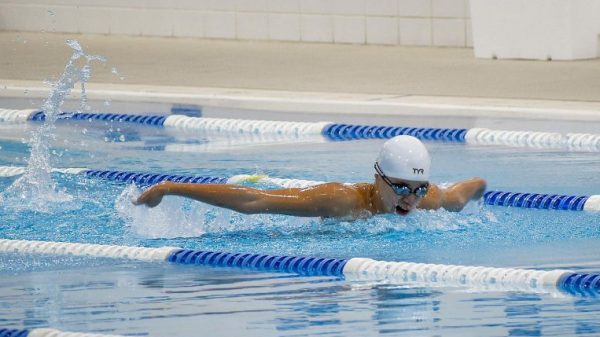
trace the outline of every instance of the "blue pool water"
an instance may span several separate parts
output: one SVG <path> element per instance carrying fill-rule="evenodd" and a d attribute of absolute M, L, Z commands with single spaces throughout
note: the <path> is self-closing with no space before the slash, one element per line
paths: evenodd
<path fill-rule="evenodd" d="M 355 282 L 328 277 L 304 277 L 243 271 L 70 257 L 54 258 L 0 254 L 0 326 L 14 328 L 50 327 L 68 331 L 161 336 L 217 335 L 280 336 L 330 335 L 339 336 L 390 335 L 421 336 L 551 336 L 600 334 L 600 300 L 593 298 L 456 288 L 430 288 L 417 285 Z M 384 260 L 547 269 L 562 268 L 583 271 L 600 271 L 600 213 L 513 209 L 471 203 L 463 212 L 419 211 L 405 218 L 389 215 L 351 222 L 341 222 L 271 215 L 247 216 L 172 197 L 156 210 L 132 207 L 129 200 L 135 192 L 131 186 L 59 173 L 52 175 L 58 189 L 71 196 L 72 200 L 55 204 L 46 212 L 25 208 L 27 202 L 14 197 L 5 198 L 0 209 L 0 238 L 149 246 L 177 246 L 192 249 L 340 258 L 367 257 Z M 277 177 L 349 182 L 369 182 L 373 179 L 372 164 L 383 140 L 340 142 L 265 142 L 254 144 L 214 135 L 183 134 L 161 129 L 118 124 L 81 122 L 58 125 L 52 144 L 54 166 L 199 175 L 228 176 L 258 172 Z M 444 143 L 427 143 L 433 158 L 433 182 L 446 183 L 474 176 L 485 177 L 493 190 L 586 195 L 600 194 L 600 157 L 598 153 L 574 152 L 498 147 L 473 147 Z M 22 141 L 36 125 L 0 126 L 0 165 L 25 165 L 29 149 Z M 501 120 L 471 119 L 447 120 L 419 118 L 350 117 L 360 122 L 400 125 L 462 127 L 497 127 L 511 122 Z M 207 110 L 208 115 L 258 119 L 269 118 L 300 120 L 298 116 L 260 112 Z M 599 130 L 598 125 L 573 123 L 569 131 Z M 519 129 L 546 129 L 543 124 L 512 122 Z M 5 191 L 17 178 L 0 178 L 0 191 Z M 313 116 L 314 120 L 335 119 L 347 121 L 343 116 Z"/>

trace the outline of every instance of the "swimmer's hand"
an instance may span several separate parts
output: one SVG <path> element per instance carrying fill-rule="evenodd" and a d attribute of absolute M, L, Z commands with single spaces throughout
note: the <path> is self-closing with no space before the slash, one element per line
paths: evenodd
<path fill-rule="evenodd" d="M 162 183 L 153 186 L 143 192 L 136 200 L 132 201 L 134 205 L 145 205 L 151 208 L 155 207 L 160 204 L 164 195 L 165 195 L 168 190 L 168 186 L 166 183 Z"/>

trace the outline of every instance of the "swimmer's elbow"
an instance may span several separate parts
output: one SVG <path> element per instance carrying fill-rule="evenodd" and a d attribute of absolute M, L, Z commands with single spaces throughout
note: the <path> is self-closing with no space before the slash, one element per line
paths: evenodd
<path fill-rule="evenodd" d="M 454 186 L 449 191 L 445 192 L 443 205 L 444 209 L 454 212 L 462 211 L 469 201 L 481 199 L 486 189 L 487 185 L 486 181 L 482 178 L 476 177 L 460 183 Z"/>

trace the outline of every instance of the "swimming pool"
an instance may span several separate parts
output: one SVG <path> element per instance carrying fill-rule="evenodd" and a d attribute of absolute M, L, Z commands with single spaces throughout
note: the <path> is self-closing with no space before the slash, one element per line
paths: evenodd
<path fill-rule="evenodd" d="M 74 257 L 49 257 L 0 254 L 0 315 L 3 327 L 20 328 L 50 327 L 70 331 L 161 336 L 185 336 L 203 334 L 222 336 L 240 334 L 262 336 L 341 335 L 521 335 L 597 335 L 600 331 L 600 306 L 597 298 L 455 287 L 430 287 L 420 284 L 344 280 L 333 277 L 302 277 L 291 274 L 262 273 L 235 269 L 205 268 Z M 0 216 L 2 223 L 0 238 L 110 244 L 153 247 L 172 246 L 206 250 L 340 258 L 367 257 L 381 260 L 546 269 L 600 270 L 597 247 L 600 236 L 598 213 L 520 209 L 471 204 L 461 213 L 419 211 L 409 217 L 381 216 L 349 223 L 279 216 L 246 216 L 171 197 L 160 210 L 135 209 L 128 201 L 132 186 L 58 173 L 52 175 L 60 190 L 73 198 L 42 211 L 30 211 L 19 198 L 5 198 Z M 57 124 L 56 138 L 51 140 L 55 166 L 214 176 L 260 173 L 275 177 L 348 182 L 364 182 L 373 179 L 372 164 L 383 140 L 360 140 L 340 142 L 242 139 L 216 134 L 200 134 L 119 123 L 78 121 Z M 598 153 L 510 147 L 469 146 L 452 143 L 428 142 L 433 168 L 432 181 L 443 183 L 474 176 L 486 177 L 490 189 L 546 193 L 592 195 L 600 190 Z M 205 107 L 203 116 L 262 119 L 332 121 L 392 125 L 411 125 L 429 127 L 481 127 L 555 131 L 543 123 L 477 118 L 449 119 L 378 116 L 306 116 L 265 111 L 222 110 Z M 0 125 L 0 165 L 24 166 L 28 153 L 27 145 L 20 142 L 36 124 Z M 575 133 L 598 130 L 598 124 L 572 122 L 560 127 Z M 163 112 L 164 107 L 140 104 L 139 111 Z M 0 190 L 5 191 L 17 178 L 0 178 Z"/>

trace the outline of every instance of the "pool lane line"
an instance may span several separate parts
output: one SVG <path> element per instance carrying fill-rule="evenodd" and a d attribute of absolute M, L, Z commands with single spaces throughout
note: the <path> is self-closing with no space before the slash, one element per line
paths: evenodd
<path fill-rule="evenodd" d="M 165 181 L 181 183 L 208 184 L 238 184 L 251 182 L 271 184 L 286 188 L 304 188 L 326 183 L 322 181 L 295 179 L 275 178 L 264 175 L 236 175 L 231 177 L 205 176 L 196 176 L 134 172 L 110 170 L 92 170 L 84 168 L 66 168 L 62 169 L 55 169 L 51 171 L 67 174 L 83 175 L 88 178 L 97 178 L 122 183 L 134 183 L 140 186 L 149 186 Z M 484 204 L 494 206 L 536 209 L 574 211 L 583 211 L 596 212 L 600 211 L 600 195 L 592 195 L 588 196 L 514 192 L 496 191 L 486 191 L 483 197 Z M 25 173 L 25 167 L 0 166 L 0 177 L 9 177 Z"/>
<path fill-rule="evenodd" d="M 280 134 L 304 136 L 322 136 L 329 141 L 342 141 L 364 139 L 388 139 L 398 135 L 410 135 L 426 141 L 434 141 L 463 143 L 473 145 L 498 145 L 516 147 L 528 147 L 542 149 L 555 149 L 575 151 L 586 151 L 593 152 L 600 151 L 600 134 L 578 133 L 568 133 L 525 131 L 497 130 L 484 128 L 439 128 L 363 125 L 326 122 L 298 122 L 190 117 L 183 115 L 144 115 L 109 113 L 63 113 L 59 116 L 59 120 L 94 120 L 124 122 L 161 127 L 168 127 L 191 130 L 221 132 L 231 134 Z M 37 110 L 13 110 L 0 108 L 0 122 L 19 123 L 30 121 L 40 121 L 45 119 L 44 111 Z"/>
<path fill-rule="evenodd" d="M 71 256 L 124 259 L 148 262 L 165 262 L 176 264 L 245 269 L 263 272 L 279 272 L 310 276 L 330 276 L 343 278 L 350 281 L 379 281 L 403 284 L 407 283 L 419 286 L 451 286 L 475 288 L 484 291 L 517 291 L 541 293 L 560 293 L 583 296 L 596 296 L 600 294 L 600 273 L 580 273 L 570 270 L 543 270 L 452 265 L 379 261 L 367 258 L 358 258 L 342 259 L 246 253 L 235 253 L 192 250 L 174 247 L 165 247 L 155 248 L 60 242 L 0 239 L 0 253 L 59 256 Z"/>
<path fill-rule="evenodd" d="M 46 328 L 22 329 L 12 329 L 0 328 L 0 337 L 123 337 L 119 335 L 99 334 L 93 333 L 71 332 L 67 332 L 59 330 Z"/>
<path fill-rule="evenodd" d="M 600 211 L 600 195 L 585 196 L 530 193 L 507 192 L 501 191 L 488 191 L 484 193 L 483 200 L 486 205 L 523 208 L 555 210 L 582 211 Z"/>

